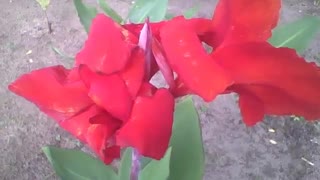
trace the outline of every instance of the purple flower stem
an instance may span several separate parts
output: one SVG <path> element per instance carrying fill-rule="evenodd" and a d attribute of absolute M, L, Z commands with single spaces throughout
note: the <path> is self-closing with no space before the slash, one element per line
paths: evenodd
<path fill-rule="evenodd" d="M 132 160 L 131 171 L 130 180 L 137 180 L 139 179 L 140 165 L 140 158 L 141 156 L 137 150 L 133 149 L 132 152 Z"/>

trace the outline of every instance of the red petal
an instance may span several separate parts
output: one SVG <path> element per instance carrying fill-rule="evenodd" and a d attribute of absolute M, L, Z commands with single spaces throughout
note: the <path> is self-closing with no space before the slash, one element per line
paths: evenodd
<path fill-rule="evenodd" d="M 90 125 L 89 119 L 95 116 L 101 112 L 101 109 L 94 105 L 92 105 L 85 110 L 78 114 L 70 118 L 59 122 L 59 125 L 64 129 L 74 136 L 78 138 L 80 140 L 85 143 L 87 143 L 86 137 L 87 131 L 91 124 Z"/>
<path fill-rule="evenodd" d="M 239 105 L 243 119 L 243 120 L 247 126 L 252 126 L 256 124 L 257 122 L 261 121 L 264 117 L 265 112 L 264 109 L 264 105 L 262 101 L 257 97 L 249 91 L 242 87 L 237 87 L 239 88 L 233 87 L 232 90 L 236 91 L 239 95 Z"/>
<path fill-rule="evenodd" d="M 188 19 L 186 20 L 182 17 L 177 17 L 172 20 L 173 21 L 177 21 L 177 19 L 179 19 L 185 21 L 188 25 L 188 26 L 194 30 L 198 36 L 200 40 L 206 42 L 208 45 L 216 39 L 213 39 L 214 33 L 214 31 L 212 27 L 213 25 L 213 23 L 211 19 L 197 18 Z"/>
<path fill-rule="evenodd" d="M 144 52 L 139 48 L 135 48 L 137 49 L 134 49 L 130 59 L 130 63 L 128 65 L 125 69 L 125 70 L 120 73 L 120 75 L 125 82 L 126 85 L 132 98 L 135 98 L 141 86 L 142 82 L 144 78 L 145 72 L 145 59 Z"/>
<path fill-rule="evenodd" d="M 231 80 L 227 77 L 225 71 L 210 58 L 207 54 L 197 36 L 196 32 L 182 20 L 168 22 L 161 30 L 161 38 L 162 44 L 167 56 L 169 62 L 172 68 L 178 75 L 182 82 L 193 92 L 203 97 L 206 101 L 210 101 L 218 94 L 222 92 L 231 84 Z"/>
<path fill-rule="evenodd" d="M 108 145 L 107 140 L 112 136 L 115 131 L 115 129 L 108 129 L 110 128 L 106 125 L 102 124 L 92 124 L 94 125 L 90 125 L 87 131 L 86 138 L 89 147 L 97 154 L 98 154 L 101 159 L 104 160 L 106 159 L 104 152 Z"/>
<path fill-rule="evenodd" d="M 267 43 L 246 43 L 246 44 L 227 46 L 213 53 L 213 57 L 219 65 L 229 71 L 230 75 L 235 79 L 235 84 L 239 87 L 244 88 L 253 95 L 263 102 L 264 110 L 267 114 L 285 115 L 294 114 L 304 116 L 307 118 L 312 119 L 320 118 L 320 96 L 319 92 L 320 86 L 320 77 L 319 68 L 312 63 L 307 63 L 304 59 L 299 57 L 294 50 L 286 48 L 275 48 Z"/>
<path fill-rule="evenodd" d="M 123 35 L 121 27 L 117 24 L 110 18 L 100 13 L 93 21 L 88 38 L 83 49 L 77 54 L 76 59 L 76 65 L 85 64 L 89 66 L 92 71 L 101 72 L 108 74 L 113 73 L 119 71 L 123 69 L 127 63 L 130 55 L 132 45 L 125 41 L 126 36 Z"/>
<path fill-rule="evenodd" d="M 86 136 L 86 140 L 88 143 L 89 147 L 91 147 L 99 156 L 103 161 L 107 164 L 111 163 L 113 159 L 121 157 L 120 156 L 120 147 L 114 145 L 110 138 L 114 138 L 112 137 L 121 124 L 121 122 L 110 116 L 106 113 L 102 113 L 92 118 L 91 117 L 91 121 L 100 122 L 105 122 L 102 124 L 91 124 L 89 128 L 88 129 Z"/>
<path fill-rule="evenodd" d="M 271 35 L 271 31 L 276 25 L 279 18 L 279 13 L 281 5 L 281 0 L 258 0 L 254 1 L 250 0 L 220 0 L 216 8 L 213 19 L 213 26 L 214 36 L 211 37 L 213 41 L 209 44 L 215 47 L 219 46 L 222 42 L 226 45 L 232 43 L 236 43 L 252 41 L 266 41 Z"/>
<path fill-rule="evenodd" d="M 161 159 L 165 153 L 168 147 L 169 141 L 171 136 L 173 119 L 174 103 L 174 99 L 168 90 L 164 89 L 159 89 L 153 97 L 138 97 L 135 102 L 130 120 L 120 129 L 116 139 L 117 144 L 121 146 L 130 146 L 136 148 L 142 155 L 150 157 L 156 159 Z"/>
<path fill-rule="evenodd" d="M 104 151 L 104 157 L 102 157 L 102 159 L 105 164 L 109 164 L 115 159 L 121 158 L 120 157 L 120 152 L 121 154 L 120 147 L 118 146 L 109 146 L 111 147 L 107 147 Z"/>
<path fill-rule="evenodd" d="M 175 81 L 176 86 L 175 87 L 175 88 L 171 90 L 171 92 L 174 96 L 175 98 L 184 96 L 189 94 L 193 94 L 192 93 L 180 79 L 179 76 Z"/>
<path fill-rule="evenodd" d="M 114 158 L 118 158 L 120 154 L 119 155 L 115 154 L 106 153 L 110 145 L 109 146 L 110 139 L 116 131 L 120 126 L 121 122 L 115 119 L 101 109 L 94 105 L 85 111 L 67 120 L 61 121 L 60 126 L 73 135 L 83 142 L 89 145 L 89 147 L 106 163 L 110 163 Z M 91 124 L 89 121 L 99 122 L 102 124 Z"/>
<path fill-rule="evenodd" d="M 138 93 L 139 96 L 153 96 L 157 90 L 157 88 L 148 82 L 144 82 L 141 87 Z"/>
<path fill-rule="evenodd" d="M 98 105 L 102 107 L 107 111 L 113 116 L 124 121 L 125 121 L 129 118 L 132 106 L 132 99 L 125 83 L 122 79 L 118 74 L 106 75 L 101 75 L 94 73 L 89 70 L 87 66 L 80 66 L 80 74 L 84 81 L 89 83 L 89 91 L 88 96 Z"/>
<path fill-rule="evenodd" d="M 71 81 L 67 78 L 71 71 L 66 69 L 62 66 L 54 66 L 45 68 L 33 71 L 28 74 L 24 74 L 11 84 L 9 85 L 9 89 L 13 92 L 20 96 L 21 96 L 37 105 L 42 111 L 57 121 L 60 121 L 71 117 L 85 109 L 93 103 L 88 96 L 85 87 L 81 81 Z"/>
<path fill-rule="evenodd" d="M 126 42 L 133 45 L 131 46 L 134 47 L 136 46 L 134 45 L 138 44 L 138 40 L 139 41 L 137 36 L 132 33 L 118 24 L 116 24 L 119 29 L 121 30 L 122 34 L 123 35 Z"/>
<path fill-rule="evenodd" d="M 319 99 L 314 99 L 310 100 L 308 97 L 304 99 L 302 94 L 299 98 L 294 96 L 290 93 L 284 92 L 280 89 L 275 89 L 271 87 L 267 88 L 257 86 L 259 87 L 251 87 L 250 89 L 253 94 L 257 94 L 262 101 L 269 106 L 265 106 L 265 111 L 267 114 L 286 115 L 291 115 L 293 114 L 305 117 L 308 120 L 317 120 L 320 116 L 320 105 L 319 94 L 313 94 L 314 97 Z M 293 91 L 298 91 L 304 88 L 297 88 Z M 307 88 L 313 88 L 311 83 Z M 320 80 L 316 86 L 319 87 Z M 300 93 L 304 93 L 302 90 Z"/>

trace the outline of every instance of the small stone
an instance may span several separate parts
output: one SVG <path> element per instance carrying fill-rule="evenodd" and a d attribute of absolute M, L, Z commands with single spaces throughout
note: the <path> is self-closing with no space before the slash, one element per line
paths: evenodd
<path fill-rule="evenodd" d="M 275 130 L 271 128 L 270 129 L 269 127 L 268 132 L 273 133 L 275 133 Z"/>
<path fill-rule="evenodd" d="M 274 140 L 270 139 L 269 142 L 274 145 L 276 145 L 278 143 Z"/>
<path fill-rule="evenodd" d="M 30 51 L 27 51 L 26 55 L 32 54 L 32 50 L 28 50 Z"/>
<path fill-rule="evenodd" d="M 76 145 L 77 147 L 81 147 L 82 145 L 80 141 L 78 140 L 76 140 Z"/>
<path fill-rule="evenodd" d="M 58 135 L 55 137 L 56 141 L 61 141 L 61 135 Z"/>
<path fill-rule="evenodd" d="M 303 157 L 301 159 L 307 163 L 308 164 L 312 166 L 316 165 L 315 164 Z"/>

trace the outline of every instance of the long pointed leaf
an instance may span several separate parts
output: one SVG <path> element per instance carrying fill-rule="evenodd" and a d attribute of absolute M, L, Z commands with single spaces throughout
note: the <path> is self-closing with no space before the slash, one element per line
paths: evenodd
<path fill-rule="evenodd" d="M 43 147 L 43 151 L 52 165 L 58 176 L 63 180 L 106 180 L 104 179 L 113 180 L 118 180 L 116 175 L 112 168 L 103 164 L 100 160 L 96 159 L 85 153 L 81 151 L 72 150 L 53 147 Z"/>
<path fill-rule="evenodd" d="M 170 175 L 168 180 L 202 180 L 204 167 L 204 153 L 202 141 L 201 130 L 197 112 L 194 106 L 191 98 L 190 97 L 177 104 L 175 111 L 175 116 L 174 123 L 173 132 L 170 144 L 172 148 L 171 158 L 170 163 Z"/>
<path fill-rule="evenodd" d="M 165 15 L 165 20 L 169 20 L 174 18 L 176 16 L 174 14 L 168 13 Z"/>
<path fill-rule="evenodd" d="M 127 148 L 123 154 L 121 158 L 121 161 L 119 169 L 119 180 L 130 180 L 131 167 L 132 161 L 132 150 L 131 148 Z"/>
<path fill-rule="evenodd" d="M 105 0 L 97 0 L 99 5 L 105 13 L 109 16 L 115 21 L 119 23 L 119 24 L 123 22 L 123 20 L 121 16 L 107 4 Z"/>
<path fill-rule="evenodd" d="M 85 5 L 82 1 L 83 0 L 74 0 L 74 4 L 76 8 L 78 15 L 79 18 L 81 23 L 84 27 L 87 33 L 89 32 L 89 30 L 91 23 L 93 19 L 97 14 L 98 12 L 96 8 Z"/>
<path fill-rule="evenodd" d="M 288 24 L 278 26 L 273 32 L 273 36 L 268 41 L 276 47 L 287 47 L 291 48 L 296 49 L 298 53 L 302 53 L 307 47 L 307 46 L 317 32 L 319 32 L 320 28 L 320 18 L 310 16 L 293 22 Z"/>
<path fill-rule="evenodd" d="M 130 22 L 135 23 L 140 23 L 144 22 L 147 17 L 149 17 L 151 22 L 155 22 L 163 20 L 165 18 L 168 2 L 168 0 L 137 0 L 132 8 L 129 13 L 129 18 Z"/>
<path fill-rule="evenodd" d="M 194 6 L 196 7 L 193 7 L 187 10 L 183 13 L 183 16 L 188 19 L 194 17 L 197 13 L 199 10 L 199 6 Z"/>
<path fill-rule="evenodd" d="M 43 10 L 46 10 L 50 3 L 50 0 L 36 0 L 40 5 Z"/>
<path fill-rule="evenodd" d="M 155 160 L 153 160 L 143 169 L 139 175 L 139 180 L 167 180 L 170 170 L 170 162 L 171 152 L 171 148 L 169 148 L 166 153 L 164 157 L 159 161 Z"/>

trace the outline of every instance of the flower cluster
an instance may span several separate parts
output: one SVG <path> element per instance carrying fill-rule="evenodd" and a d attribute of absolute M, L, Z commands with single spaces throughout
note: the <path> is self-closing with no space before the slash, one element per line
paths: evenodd
<path fill-rule="evenodd" d="M 239 94 L 239 105 L 245 124 L 251 126 L 262 120 L 265 114 L 284 115 L 294 114 L 303 116 L 307 119 L 312 120 L 320 117 L 320 74 L 319 67 L 312 63 L 308 63 L 293 50 L 288 48 L 275 48 L 267 42 L 278 20 L 281 0 L 273 0 L 255 1 L 249 0 L 220 0 L 212 19 L 197 18 L 187 19 L 180 17 L 176 17 L 170 20 L 154 23 L 120 25 L 105 15 L 99 14 L 92 22 L 88 38 L 82 50 L 77 54 L 74 67 L 70 70 L 58 65 L 33 71 L 20 77 L 16 81 L 9 85 L 9 89 L 13 92 L 36 104 L 44 113 L 56 120 L 60 126 L 91 147 L 105 163 L 109 163 L 120 156 L 120 148 L 129 146 L 136 148 L 142 155 L 158 159 L 162 158 L 168 146 L 171 135 L 175 98 L 190 94 L 200 95 L 205 101 L 212 101 L 217 95 L 234 92 Z M 168 84 L 168 88 L 158 88 L 151 84 L 150 80 L 159 70 Z M 203 47 L 204 43 L 213 49 L 210 53 Z"/>

